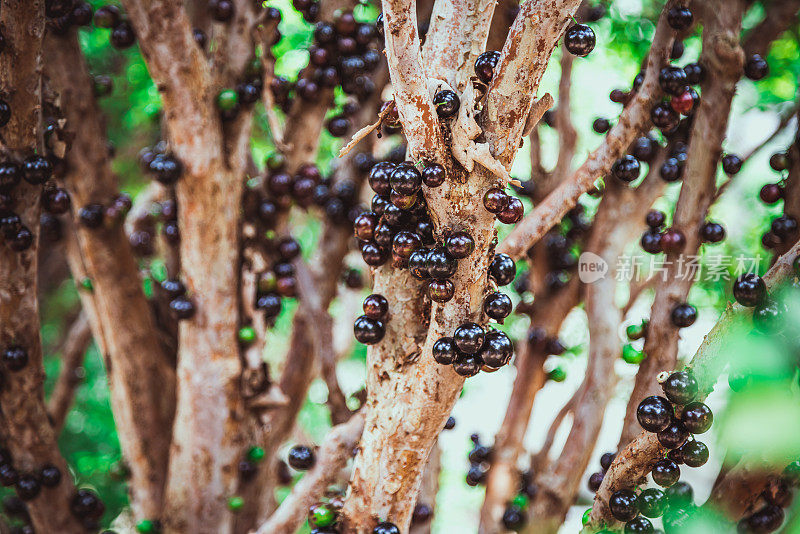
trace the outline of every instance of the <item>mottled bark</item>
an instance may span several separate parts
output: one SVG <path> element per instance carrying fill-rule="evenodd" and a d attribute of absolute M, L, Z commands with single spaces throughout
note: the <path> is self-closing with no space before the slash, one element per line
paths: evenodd
<path fill-rule="evenodd" d="M 84 272 L 72 274 L 88 278 L 92 284 L 91 306 L 95 309 L 89 317 L 95 337 L 104 339 L 102 356 L 107 370 L 113 409 L 123 454 L 131 467 L 132 504 L 135 514 L 145 517 L 159 516 L 168 458 L 171 426 L 175 407 L 175 374 L 166 349 L 160 342 L 151 308 L 145 297 L 137 265 L 120 221 L 107 220 L 103 228 L 91 229 L 76 223 L 74 229 Z M 103 115 L 94 97 L 92 81 L 77 40 L 75 31 L 63 36 L 49 34 L 45 41 L 45 70 L 52 87 L 59 95 L 60 109 L 66 121 L 64 127 L 72 139 L 66 158 L 66 172 L 63 182 L 71 197 L 74 213 L 91 202 L 110 206 L 119 193 L 117 180 L 110 166 Z"/>
<path fill-rule="evenodd" d="M 74 490 L 68 467 L 58 449 L 57 437 L 46 413 L 43 387 L 44 375 L 39 316 L 37 281 L 38 248 L 41 187 L 22 182 L 15 189 L 15 210 L 33 236 L 32 246 L 22 252 L 16 252 L 5 243 L 0 246 L 0 349 L 5 350 L 17 345 L 26 351 L 29 363 L 20 371 L 3 370 L 5 383 L 0 392 L 0 424 L 5 443 L 12 455 L 14 467 L 20 474 L 35 474 L 47 463 L 57 466 L 65 476 L 56 488 L 46 489 L 27 505 L 34 528 L 39 532 L 82 533 L 83 529 L 79 520 L 70 513 L 69 502 Z M 11 117 L 7 125 L 0 129 L 0 138 L 4 155 L 20 160 L 37 151 L 41 126 L 42 42 L 45 28 L 44 1 L 3 0 L 0 4 L 0 22 L 6 42 L 6 49 L 0 56 L 0 84 L 6 92 L 4 98 L 11 110 Z"/>
<path fill-rule="evenodd" d="M 642 399 L 658 392 L 655 376 L 660 372 L 673 370 L 677 359 L 679 329 L 671 322 L 671 314 L 674 307 L 686 300 L 694 279 L 690 271 L 689 259 L 699 251 L 701 240 L 700 230 L 716 191 L 716 175 L 736 85 L 741 75 L 744 59 L 738 40 L 744 6 L 740 0 L 720 4 L 709 4 L 704 11 L 703 49 L 700 60 L 707 72 L 702 88 L 703 97 L 695 115 L 689 145 L 689 154 L 680 195 L 675 210 L 672 227 L 682 233 L 685 238 L 685 246 L 681 252 L 667 255 L 664 266 L 666 273 L 659 279 L 649 321 L 644 350 L 648 357 L 641 363 L 627 408 L 624 426 L 618 448 L 622 449 L 640 430 L 634 413 Z"/>

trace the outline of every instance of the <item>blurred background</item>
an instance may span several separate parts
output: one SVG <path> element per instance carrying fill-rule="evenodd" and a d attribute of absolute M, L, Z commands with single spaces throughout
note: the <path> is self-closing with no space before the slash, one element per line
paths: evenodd
<path fill-rule="evenodd" d="M 572 88 L 572 111 L 579 138 L 576 167 L 603 138 L 592 130 L 592 122 L 600 116 L 614 121 L 621 108 L 607 98 L 612 89 L 629 88 L 650 45 L 656 18 L 664 3 L 657 0 L 618 0 L 608 3 L 608 15 L 591 25 L 598 36 L 594 53 L 575 60 Z M 114 89 L 100 99 L 115 153 L 114 166 L 124 190 L 135 198 L 149 181 L 140 170 L 138 151 L 159 141 L 160 102 L 137 46 L 122 52 L 109 46 L 109 29 L 82 28 L 79 37 L 93 75 L 110 77 Z M 441 435 L 442 471 L 433 532 L 475 532 L 484 488 L 465 485 L 471 434 L 476 433 L 490 445 L 502 419 L 514 377 L 513 365 L 494 373 L 482 373 L 468 381 L 453 413 L 457 426 Z M 79 372 L 81 383 L 60 439 L 61 448 L 75 472 L 77 483 L 95 487 L 108 508 L 103 522 L 108 525 L 126 505 L 126 485 L 102 361 L 92 345 Z M 711 450 L 711 461 L 688 474 L 699 501 L 706 497 L 726 450 L 747 449 L 753 436 L 777 449 L 800 451 L 800 408 L 795 400 L 783 403 L 784 393 L 767 388 L 751 398 L 731 401 L 725 378 L 708 401 L 718 420 L 706 440 Z M 780 212 L 780 206 L 767 206 L 758 200 L 759 188 L 780 178 L 769 166 L 770 155 L 788 148 L 797 130 L 794 121 L 748 161 L 710 213 L 710 218 L 723 224 L 729 237 L 718 245 L 703 245 L 701 263 L 706 271 L 718 255 L 755 259 L 744 268 L 763 272 L 770 266 L 771 254 L 761 247 L 761 235 Z M 771 75 L 758 83 L 744 79 L 739 83 L 724 151 L 743 155 L 765 142 L 796 103 L 800 70 L 800 37 L 797 24 L 773 46 L 767 58 Z M 549 381 L 537 398 L 525 443 L 529 452 L 537 451 L 553 417 L 580 384 L 586 364 L 588 337 L 585 314 L 581 308 L 573 310 L 562 328 L 560 339 L 569 350 L 548 362 L 548 369 L 563 369 L 564 381 Z M 366 349 L 352 340 L 353 305 L 369 293 L 368 270 L 358 254 L 348 260 L 366 281 L 363 289 L 346 288 L 333 306 L 338 327 L 335 341 L 338 348 L 350 352 L 337 369 L 346 396 L 363 388 Z M 696 324 L 681 331 L 680 356 L 690 357 L 729 301 L 731 283 L 742 269 L 735 262 L 720 269 L 725 276 L 718 280 L 701 278 L 689 297 L 700 313 Z M 48 290 L 42 305 L 48 393 L 61 366 L 58 346 L 79 309 L 77 283 L 69 280 Z M 277 74 L 292 80 L 306 63 L 314 26 L 305 22 L 287 0 L 266 2 L 282 11 L 281 40 L 274 48 Z M 614 450 L 619 436 L 627 399 L 637 367 L 620 359 L 616 369 L 619 376 L 614 399 L 605 415 L 603 431 L 595 455 Z M 324 382 L 318 380 L 312 387 L 299 421 L 298 435 L 318 444 L 330 427 Z M 281 358 L 286 345 L 294 306 L 286 304 L 267 342 L 266 360 Z M 264 110 L 257 108 L 254 138 L 255 161 L 260 164 L 274 151 Z M 298 216 L 292 229 L 307 256 L 313 249 L 319 229 L 318 221 L 311 217 Z M 317 163 L 325 175 L 329 174 L 342 141 L 323 131 Z M 781 353 L 785 348 L 766 337 L 757 345 L 738 344 L 743 358 Z M 557 133 L 544 125 L 540 129 L 545 167 L 554 165 L 557 152 Z M 576 532 L 592 496 L 584 485 L 579 504 L 574 507 L 562 532 Z M 558 102 L 559 54 L 557 49 L 540 91 L 552 93 Z M 698 60 L 700 39 L 697 31 L 684 41 L 685 51 L 674 63 L 681 65 Z M 513 175 L 522 180 L 532 178 L 527 143 L 514 164 Z M 512 316 L 502 328 L 514 339 L 525 337 L 529 319 Z M 631 311 L 626 324 L 638 323 L 648 315 L 652 295 L 645 294 Z M 155 260 L 142 260 L 146 291 L 165 269 Z M 680 187 L 673 183 L 655 206 L 670 215 Z M 380 10 L 367 2 L 354 11 L 358 20 L 373 20 Z M 746 30 L 760 19 L 757 6 L 744 21 Z M 619 284 L 619 305 L 627 302 L 627 285 Z M 591 215 L 598 199 L 581 199 Z M 389 136 L 383 145 L 401 144 L 399 136 Z M 630 253 L 644 257 L 636 242 L 631 242 Z M 556 455 L 566 435 L 559 435 L 552 452 Z M 620 348 L 628 341 L 620 329 Z M 337 96 L 339 107 L 346 101 L 344 93 Z M 91 1 L 96 8 L 109 2 Z M 720 170 L 720 183 L 727 179 Z M 511 290 L 516 303 L 521 298 Z"/>

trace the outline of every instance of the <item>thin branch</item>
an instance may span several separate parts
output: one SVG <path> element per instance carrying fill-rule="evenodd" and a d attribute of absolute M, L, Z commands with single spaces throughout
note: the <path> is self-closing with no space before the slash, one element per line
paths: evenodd
<path fill-rule="evenodd" d="M 362 414 L 356 414 L 348 422 L 338 425 L 331 429 L 323 444 L 316 453 L 317 457 L 315 465 L 296 485 L 274 513 L 257 529 L 256 534 L 293 534 L 302 524 L 310 507 L 319 501 L 329 486 L 337 480 L 339 472 L 344 468 L 351 457 L 363 430 L 364 418 Z"/>
<path fill-rule="evenodd" d="M 800 0 L 774 0 L 765 5 L 765 18 L 748 32 L 743 44 L 743 48 L 747 57 L 757 54 L 765 58 L 772 43 L 777 39 L 798 20 L 798 13 L 800 13 Z"/>
<path fill-rule="evenodd" d="M 92 298 L 85 300 L 85 307 L 94 308 L 88 316 L 96 339 L 102 338 L 105 349 L 103 353 L 110 380 L 113 410 L 117 419 L 122 450 L 132 469 L 132 492 L 134 511 L 148 518 L 159 515 L 170 441 L 169 434 L 175 407 L 175 375 L 166 349 L 159 339 L 153 314 L 144 294 L 136 261 L 124 233 L 122 221 L 108 220 L 102 229 L 91 229 L 76 223 L 77 244 L 81 260 L 71 260 L 71 264 L 83 267 L 93 289 Z M 49 33 L 45 40 L 45 68 L 51 83 L 59 95 L 61 108 L 66 120 L 65 128 L 75 134 L 66 158 L 68 171 L 63 180 L 76 211 L 90 203 L 112 205 L 119 193 L 117 181 L 107 156 L 105 127 L 102 114 L 94 98 L 91 79 L 74 31 L 62 37 Z M 143 380 L 149 382 L 150 387 L 142 388 Z"/>
<path fill-rule="evenodd" d="M 531 525 L 531 532 L 554 532 L 563 521 L 568 509 L 573 503 L 598 438 L 608 403 L 613 395 L 617 378 L 613 367 L 619 357 L 620 346 L 618 332 L 622 319 L 621 311 L 614 305 L 618 281 L 613 269 L 608 275 L 586 286 L 586 307 L 590 337 L 590 352 L 582 393 L 573 410 L 572 426 L 559 458 L 537 473 L 536 482 L 539 490 L 533 502 L 533 512 L 537 522 Z M 663 189 L 663 183 L 652 171 L 645 179 L 645 183 L 653 182 L 658 186 L 633 189 L 614 183 L 610 184 L 597 211 L 586 250 L 595 253 L 609 265 L 618 265 L 618 259 L 632 240 L 639 234 L 644 215 Z"/>
<path fill-rule="evenodd" d="M 499 245 L 498 251 L 508 254 L 514 258 L 519 258 L 575 205 L 582 194 L 590 190 L 597 178 L 608 173 L 614 162 L 622 156 L 637 136 L 641 135 L 650 124 L 650 111 L 652 106 L 661 95 L 661 91 L 658 85 L 658 76 L 661 68 L 668 60 L 674 38 L 674 32 L 666 22 L 666 10 L 660 17 L 647 62 L 643 84 L 621 114 L 618 122 L 607 135 L 604 141 L 573 174 L 550 194 L 529 214 L 519 222 L 515 228 Z"/>
<path fill-rule="evenodd" d="M 644 351 L 648 356 L 640 365 L 633 391 L 629 400 L 623 429 L 618 448 L 622 449 L 638 432 L 635 411 L 642 399 L 656 392 L 655 376 L 661 371 L 673 369 L 677 359 L 679 331 L 671 321 L 671 313 L 675 306 L 686 301 L 694 276 L 686 273 L 686 259 L 697 253 L 701 242 L 701 229 L 716 189 L 716 173 L 736 85 L 741 75 L 744 58 L 737 39 L 743 10 L 738 0 L 732 5 L 728 3 L 707 5 L 703 39 L 703 49 L 700 60 L 707 70 L 703 91 L 703 98 L 695 115 L 689 145 L 689 156 L 686 166 L 684 179 L 673 219 L 673 228 L 681 232 L 685 239 L 685 245 L 679 253 L 668 254 L 665 263 L 665 273 L 659 281 L 650 315 Z"/>
<path fill-rule="evenodd" d="M 610 525 L 614 522 L 607 505 L 609 497 L 616 491 L 634 486 L 649 473 L 656 461 L 663 457 L 665 450 L 659 443 L 656 434 L 642 431 L 619 453 L 606 473 L 600 488 L 596 494 L 591 514 L 591 519 L 582 532 L 591 533 L 603 522 Z M 734 327 L 750 316 L 750 309 L 730 303 L 716 324 L 706 336 L 687 367 L 693 374 L 698 383 L 699 389 L 697 400 L 703 401 L 713 389 L 719 376 L 727 364 L 730 354 L 729 347 L 730 333 Z M 772 289 L 779 286 L 794 275 L 793 263 L 800 253 L 800 241 L 788 253 L 781 257 L 765 275 L 764 280 L 768 288 Z"/>
<path fill-rule="evenodd" d="M 85 353 L 91 343 L 92 335 L 90 324 L 85 313 L 81 313 L 70 326 L 61 350 L 61 369 L 48 402 L 48 413 L 55 432 L 60 433 L 67 415 L 71 408 L 74 398 L 75 391 L 81 380 L 77 375 L 77 371 L 81 367 Z"/>
<path fill-rule="evenodd" d="M 543 367 L 547 355 L 524 341 L 518 349 L 516 361 L 516 374 L 511 394 L 503 421 L 495 439 L 492 467 L 488 475 L 486 495 L 481 511 L 481 533 L 498 532 L 501 527 L 501 518 L 506 504 L 514 495 L 519 483 L 517 468 L 518 459 L 523 450 L 523 442 L 528 426 L 535 398 L 538 392 L 546 383 L 546 373 Z M 571 310 L 578 304 L 581 285 L 577 277 L 573 277 L 567 285 L 551 298 L 538 300 L 534 303 L 534 311 L 531 315 L 532 325 L 542 329 L 550 336 L 557 336 L 562 323 Z"/>

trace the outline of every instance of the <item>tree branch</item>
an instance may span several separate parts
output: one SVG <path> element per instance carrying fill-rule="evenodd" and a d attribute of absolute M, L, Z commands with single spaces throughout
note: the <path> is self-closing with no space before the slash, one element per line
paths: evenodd
<path fill-rule="evenodd" d="M 650 316 L 644 350 L 648 357 L 641 363 L 627 408 L 624 427 L 618 448 L 620 451 L 640 430 L 634 413 L 642 399 L 657 392 L 656 374 L 664 370 L 672 370 L 677 360 L 679 329 L 671 322 L 671 313 L 675 306 L 686 301 L 694 277 L 685 273 L 686 259 L 697 252 L 701 243 L 701 228 L 716 190 L 716 174 L 736 85 L 741 75 L 744 59 L 738 40 L 743 7 L 738 0 L 734 3 L 707 5 L 703 41 L 703 49 L 700 60 L 707 72 L 703 88 L 703 97 L 694 119 L 689 145 L 689 157 L 686 165 L 685 178 L 676 207 L 672 227 L 682 233 L 685 238 L 685 245 L 680 253 L 667 254 L 665 265 L 666 274 L 659 280 Z"/>
<path fill-rule="evenodd" d="M 772 43 L 796 22 L 800 11 L 800 0 L 773 0 L 765 5 L 765 18 L 747 33 L 743 46 L 746 58 L 756 54 L 766 57 Z"/>
<path fill-rule="evenodd" d="M 164 346 L 160 343 L 153 315 L 144 294 L 136 262 L 124 233 L 122 220 L 107 220 L 103 228 L 91 229 L 76 223 L 74 229 L 84 274 L 74 273 L 74 277 L 84 276 L 91 280 L 93 290 L 91 301 L 95 313 L 88 315 L 96 339 L 103 337 L 105 350 L 102 354 L 109 377 L 113 408 L 123 453 L 132 470 L 132 494 L 135 513 L 147 517 L 158 517 L 160 510 L 170 443 L 169 435 L 175 408 L 175 374 Z M 70 194 L 75 212 L 91 202 L 111 206 L 119 193 L 117 181 L 107 156 L 105 127 L 102 114 L 94 98 L 91 79 L 77 40 L 77 35 L 74 31 L 64 36 L 50 34 L 45 38 L 46 74 L 59 96 L 61 108 L 66 120 L 65 128 L 73 134 L 72 146 L 66 157 L 67 171 L 62 182 Z"/>
<path fill-rule="evenodd" d="M 57 487 L 44 490 L 44 494 L 29 503 L 28 508 L 33 527 L 39 532 L 58 532 L 79 534 L 84 531 L 78 519 L 70 513 L 69 503 L 74 490 L 68 466 L 58 450 L 57 438 L 46 414 L 43 386 L 44 375 L 40 329 L 37 285 L 38 247 L 41 187 L 22 182 L 15 187 L 15 200 L 21 222 L 32 234 L 32 244 L 21 252 L 13 250 L 6 241 L 0 250 L 0 348 L 4 351 L 18 346 L 27 353 L 27 363 L 22 369 L 5 373 L 5 383 L 0 392 L 0 420 L 4 437 L 13 459 L 13 466 L 20 474 L 33 474 L 46 464 L 54 464 L 65 476 Z M 8 92 L 3 96 L 11 110 L 10 120 L 0 131 L 3 151 L 10 157 L 21 159 L 36 151 L 38 136 L 41 132 L 41 65 L 42 41 L 45 29 L 44 1 L 1 0 L 0 5 L 0 21 L 7 48 L 0 56 L 0 85 Z"/>
<path fill-rule="evenodd" d="M 656 461 L 663 457 L 665 450 L 659 443 L 656 434 L 643 431 L 636 436 L 617 456 L 606 473 L 600 488 L 596 494 L 591 514 L 591 519 L 582 532 L 587 533 L 594 532 L 601 523 L 615 524 L 607 505 L 609 497 L 618 490 L 634 486 L 649 473 Z M 729 355 L 728 345 L 732 328 L 751 314 L 750 310 L 738 304 L 729 304 L 727 308 L 718 321 L 704 339 L 688 366 L 698 383 L 699 388 L 696 400 L 703 401 L 713 389 L 719 376 L 727 364 Z M 781 257 L 765 275 L 764 280 L 769 289 L 777 287 L 794 275 L 793 263 L 800 253 L 800 241 L 788 253 Z"/>
<path fill-rule="evenodd" d="M 81 367 L 85 354 L 92 340 L 92 334 L 89 322 L 85 313 L 81 313 L 69 327 L 69 331 L 61 349 L 61 368 L 56 382 L 48 402 L 47 410 L 55 432 L 59 434 L 73 403 L 75 391 L 81 380 L 75 373 Z"/>
<path fill-rule="evenodd" d="M 294 487 L 291 493 L 265 523 L 258 528 L 255 534 L 293 534 L 302 524 L 310 507 L 317 502 L 331 484 L 337 480 L 339 472 L 344 468 L 351 457 L 363 430 L 364 418 L 362 414 L 356 414 L 348 421 L 331 429 L 323 444 L 317 452 L 316 464 Z"/>
<path fill-rule="evenodd" d="M 635 96 L 627 105 L 620 116 L 618 123 L 610 130 L 601 146 L 593 152 L 579 168 L 516 226 L 514 230 L 500 243 L 498 251 L 508 254 L 514 258 L 519 258 L 576 204 L 581 195 L 591 189 L 597 178 L 608 173 L 614 162 L 622 156 L 637 136 L 641 135 L 650 124 L 650 111 L 652 106 L 661 95 L 658 80 L 660 69 L 668 60 L 674 38 L 674 32 L 669 26 L 666 19 L 666 11 L 674 2 L 670 2 L 660 17 L 647 62 L 644 82 Z"/>

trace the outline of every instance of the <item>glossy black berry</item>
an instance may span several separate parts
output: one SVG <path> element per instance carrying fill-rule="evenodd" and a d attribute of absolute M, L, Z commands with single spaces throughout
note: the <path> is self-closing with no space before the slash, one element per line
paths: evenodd
<path fill-rule="evenodd" d="M 745 534 L 768 533 L 778 531 L 783 523 L 785 518 L 785 513 L 782 507 L 775 505 L 768 505 L 763 508 L 755 512 L 748 517 L 741 519 L 738 525 L 737 532 Z"/>
<path fill-rule="evenodd" d="M 636 494 L 632 491 L 627 489 L 622 489 L 612 494 L 609 499 L 608 505 L 613 517 L 619 521 L 628 521 L 634 518 L 638 514 Z"/>
<path fill-rule="evenodd" d="M 672 66 L 661 68 L 659 75 L 659 85 L 665 92 L 671 95 L 676 96 L 683 94 L 688 83 L 686 74 L 683 68 Z"/>
<path fill-rule="evenodd" d="M 45 183 L 53 175 L 53 166 L 46 157 L 38 155 L 34 155 L 25 159 L 22 164 L 22 176 L 27 182 L 33 185 L 39 185 Z"/>
<path fill-rule="evenodd" d="M 21 226 L 17 232 L 11 237 L 6 240 L 6 244 L 15 252 L 22 252 L 30 248 L 33 243 L 33 235 L 29 228 L 25 226 Z"/>
<path fill-rule="evenodd" d="M 9 160 L 0 162 L 0 192 L 8 192 L 16 186 L 21 181 L 22 173 L 20 166 L 14 162 Z"/>
<path fill-rule="evenodd" d="M 483 202 L 486 209 L 491 213 L 497 214 L 504 210 L 507 206 L 511 197 L 500 188 L 494 187 L 496 188 L 490 188 L 484 195 Z"/>
<path fill-rule="evenodd" d="M 704 443 L 694 440 L 690 440 L 683 444 L 680 448 L 682 458 L 685 464 L 695 468 L 700 467 L 708 461 L 709 455 L 709 449 Z"/>
<path fill-rule="evenodd" d="M 449 365 L 455 362 L 458 357 L 458 351 L 451 337 L 443 337 L 434 342 L 432 349 L 432 354 L 435 361 L 443 365 Z"/>
<path fill-rule="evenodd" d="M 233 17 L 234 11 L 234 4 L 232 0 L 209 0 L 208 6 L 211 17 L 218 22 L 227 22 Z"/>
<path fill-rule="evenodd" d="M 24 501 L 29 501 L 38 496 L 41 491 L 41 485 L 39 481 L 35 476 L 25 474 L 20 476 L 15 486 L 17 496 Z"/>
<path fill-rule="evenodd" d="M 476 354 L 481 348 L 485 339 L 485 332 L 483 328 L 476 323 L 465 323 L 456 329 L 453 336 L 453 340 L 457 348 L 462 352 L 469 354 Z"/>
<path fill-rule="evenodd" d="M 449 301 L 454 297 L 455 287 L 452 281 L 448 279 L 443 280 L 429 280 L 427 287 L 427 294 L 432 301 L 440 303 L 444 303 Z"/>
<path fill-rule="evenodd" d="M 429 252 L 427 260 L 427 270 L 431 278 L 441 280 L 449 278 L 455 274 L 458 265 L 456 259 L 444 248 L 435 248 Z"/>
<path fill-rule="evenodd" d="M 113 47 L 120 49 L 130 48 L 136 41 L 136 35 L 133 28 L 129 22 L 125 21 L 121 21 L 113 28 L 110 37 L 110 41 Z"/>
<path fill-rule="evenodd" d="M 452 233 L 445 238 L 444 245 L 448 253 L 456 259 L 462 259 L 468 257 L 474 251 L 475 245 L 474 239 L 466 232 L 460 231 Z"/>
<path fill-rule="evenodd" d="M 640 172 L 640 164 L 637 159 L 630 155 L 626 155 L 616 161 L 612 167 L 612 174 L 618 179 L 625 182 L 631 182 L 639 178 Z"/>
<path fill-rule="evenodd" d="M 656 518 L 662 516 L 666 508 L 666 500 L 664 492 L 662 490 L 655 488 L 649 488 L 642 491 L 637 497 L 637 507 L 642 515 L 649 518 Z"/>
<path fill-rule="evenodd" d="M 396 255 L 407 260 L 415 250 L 419 249 L 422 245 L 420 237 L 416 234 L 410 231 L 402 230 L 394 236 L 392 244 L 392 252 Z"/>
<path fill-rule="evenodd" d="M 616 453 L 604 453 L 600 458 L 600 465 L 603 470 L 608 470 L 616 457 Z"/>
<path fill-rule="evenodd" d="M 42 206 L 49 213 L 58 215 L 66 213 L 69 209 L 71 204 L 70 197 L 66 190 L 61 188 L 50 188 L 42 192 Z"/>
<path fill-rule="evenodd" d="M 421 248 L 414 251 L 408 259 L 408 266 L 409 270 L 414 277 L 423 280 L 429 278 L 430 276 L 428 272 L 428 256 L 430 252 L 430 249 Z"/>
<path fill-rule="evenodd" d="M 680 469 L 677 463 L 669 459 L 665 458 L 657 461 L 651 471 L 654 482 L 660 486 L 665 487 L 673 486 L 680 479 Z"/>
<path fill-rule="evenodd" d="M 498 368 L 502 367 L 508 363 L 513 355 L 513 344 L 506 334 L 500 331 L 491 330 L 487 333 L 482 347 L 479 354 L 484 363 L 490 367 L 494 368 Z"/>
<path fill-rule="evenodd" d="M 122 17 L 119 8 L 114 5 L 104 5 L 97 9 L 94 15 L 94 23 L 97 27 L 104 28 L 111 28 L 117 25 Z"/>
<path fill-rule="evenodd" d="M 611 125 L 609 120 L 604 118 L 598 118 L 593 121 L 592 127 L 595 132 L 601 134 L 606 133 L 610 129 Z"/>
<path fill-rule="evenodd" d="M 472 354 L 460 354 L 453 364 L 453 370 L 458 374 L 465 377 L 469 377 L 477 375 L 483 365 L 483 362 L 478 355 Z"/>
<path fill-rule="evenodd" d="M 784 241 L 793 236 L 798 231 L 798 223 L 793 217 L 784 215 L 773 220 L 771 224 L 771 231 L 773 233 Z"/>
<path fill-rule="evenodd" d="M 758 54 L 754 54 L 748 58 L 745 64 L 744 69 L 745 76 L 750 79 L 756 81 L 763 79 L 769 74 L 769 66 L 765 59 Z"/>
<path fill-rule="evenodd" d="M 422 179 L 424 184 L 428 187 L 435 188 L 440 186 L 446 181 L 446 171 L 443 166 L 435 163 L 430 164 L 426 164 L 422 171 Z"/>
<path fill-rule="evenodd" d="M 370 345 L 375 344 L 381 341 L 385 334 L 385 327 L 382 321 L 370 318 L 365 315 L 362 315 L 355 320 L 354 327 L 354 333 L 356 340 L 363 344 Z"/>
<path fill-rule="evenodd" d="M 289 466 L 296 470 L 302 471 L 311 469 L 314 465 L 316 460 L 314 451 L 309 447 L 302 445 L 296 445 L 289 450 L 287 460 Z"/>
<path fill-rule="evenodd" d="M 705 243 L 718 243 L 724 240 L 726 235 L 725 229 L 721 224 L 709 221 L 709 222 L 704 223 L 700 230 L 701 238 Z"/>
<path fill-rule="evenodd" d="M 511 257 L 503 253 L 496 253 L 488 269 L 489 277 L 499 286 L 504 286 L 512 282 L 516 274 L 516 265 Z"/>
<path fill-rule="evenodd" d="M 19 372 L 27 366 L 29 359 L 27 351 L 22 347 L 18 345 L 12 345 L 5 349 L 2 354 L 2 361 L 6 369 L 13 372 Z"/>
<path fill-rule="evenodd" d="M 680 117 L 678 113 L 666 102 L 661 102 L 652 108 L 651 113 L 651 119 L 656 127 L 664 131 L 669 131 L 674 129 L 678 124 Z"/>
<path fill-rule="evenodd" d="M 665 225 L 666 220 L 666 216 L 663 211 L 655 210 L 650 210 L 647 214 L 645 220 L 646 224 L 651 228 L 656 229 L 661 227 Z"/>
<path fill-rule="evenodd" d="M 362 306 L 364 313 L 368 318 L 378 320 L 384 320 L 387 318 L 389 310 L 389 304 L 387 299 L 383 295 L 377 294 L 371 294 L 365 298 Z"/>
<path fill-rule="evenodd" d="M 677 159 L 673 157 L 665 159 L 659 171 L 660 173 L 660 177 L 665 181 L 671 183 L 680 180 L 682 176 L 682 167 Z"/>
<path fill-rule="evenodd" d="M 42 486 L 51 488 L 59 485 L 62 475 L 61 471 L 55 466 L 51 464 L 47 464 L 41 467 L 39 476 Z"/>
<path fill-rule="evenodd" d="M 784 192 L 782 187 L 778 184 L 773 183 L 771 184 L 767 184 L 762 187 L 759 193 L 759 196 L 762 201 L 767 204 L 774 204 L 778 202 L 784 196 Z"/>
<path fill-rule="evenodd" d="M 728 154 L 722 157 L 722 167 L 724 172 L 730 176 L 736 175 L 741 169 L 743 162 L 737 155 L 732 154 Z"/>
<path fill-rule="evenodd" d="M 671 404 L 666 398 L 658 396 L 650 396 L 641 401 L 637 409 L 637 419 L 642 428 L 649 432 L 659 432 L 663 430 L 672 422 L 673 416 L 673 409 Z"/>
<path fill-rule="evenodd" d="M 19 474 L 16 470 L 11 464 L 7 463 L 0 463 L 0 484 L 4 487 L 10 487 L 16 484 L 19 479 Z"/>
<path fill-rule="evenodd" d="M 736 301 L 743 306 L 752 307 L 756 306 L 764 301 L 767 296 L 767 288 L 763 279 L 759 276 L 753 273 L 744 273 L 738 277 L 733 286 L 733 295 Z"/>
<path fill-rule="evenodd" d="M 524 214 L 524 206 L 519 198 L 508 195 L 508 202 L 506 206 L 503 210 L 496 214 L 497 218 L 501 223 L 508 224 L 514 224 L 520 220 L 521 220 Z"/>
<path fill-rule="evenodd" d="M 78 215 L 80 223 L 87 228 L 98 228 L 103 224 L 104 214 L 104 209 L 102 205 L 98 204 L 88 204 L 80 209 Z"/>
<path fill-rule="evenodd" d="M 401 195 L 413 195 L 420 189 L 422 182 L 422 175 L 416 167 L 411 164 L 402 164 L 395 167 L 390 176 L 390 183 L 392 190 Z"/>
<path fill-rule="evenodd" d="M 691 63 L 684 66 L 684 70 L 686 74 L 687 78 L 687 83 L 691 85 L 696 85 L 702 82 L 704 78 L 704 71 L 701 65 L 697 63 Z"/>
<path fill-rule="evenodd" d="M 169 306 L 171 312 L 176 319 L 181 320 L 186 320 L 192 318 L 195 312 L 195 307 L 192 301 L 184 295 L 176 298 L 170 301 Z"/>
<path fill-rule="evenodd" d="M 655 532 L 653 525 L 646 517 L 638 516 L 626 523 L 624 527 L 624 534 L 651 534 Z"/>
<path fill-rule="evenodd" d="M 589 490 L 593 493 L 597 492 L 601 486 L 602 482 L 604 478 L 604 472 L 596 472 L 591 474 L 587 481 L 587 486 Z"/>
<path fill-rule="evenodd" d="M 681 328 L 692 326 L 697 318 L 697 311 L 695 307 L 687 303 L 683 303 L 675 306 L 671 313 L 671 320 L 674 326 Z"/>
<path fill-rule="evenodd" d="M 455 116 L 458 112 L 460 105 L 460 99 L 454 91 L 450 90 L 441 90 L 434 95 L 433 103 L 440 118 L 450 118 Z"/>
<path fill-rule="evenodd" d="M 589 26 L 581 24 L 575 24 L 568 29 L 565 33 L 564 40 L 564 44 L 568 51 L 572 54 L 580 57 L 584 57 L 591 53 L 595 46 L 596 42 L 596 37 L 594 32 Z"/>
<path fill-rule="evenodd" d="M 494 76 L 495 69 L 500 58 L 500 52 L 496 51 L 486 51 L 479 55 L 474 65 L 475 73 L 479 80 L 485 84 L 489 84 Z"/>
<path fill-rule="evenodd" d="M 509 506 L 504 511 L 502 518 L 503 526 L 507 529 L 516 532 L 521 532 L 527 523 L 527 519 L 524 512 L 519 508 L 515 506 Z"/>
<path fill-rule="evenodd" d="M 650 229 L 643 234 L 640 241 L 641 246 L 644 251 L 651 254 L 657 254 L 661 252 L 661 233 L 657 230 Z"/>
<path fill-rule="evenodd" d="M 713 422 L 713 414 L 710 408 L 705 404 L 701 402 L 693 402 L 684 407 L 682 414 L 681 421 L 686 429 L 693 434 L 701 434 L 709 430 Z"/>
<path fill-rule="evenodd" d="M 693 22 L 693 15 L 689 8 L 682 6 L 674 6 L 668 11 L 667 16 L 668 23 L 672 29 L 680 31 L 688 29 Z"/>
<path fill-rule="evenodd" d="M 689 436 L 689 432 L 685 428 L 679 421 L 674 421 L 656 435 L 660 444 L 669 449 L 676 449 L 685 443 Z"/>
<path fill-rule="evenodd" d="M 507 295 L 498 291 L 496 291 L 486 296 L 483 308 L 487 316 L 497 321 L 501 321 L 507 317 L 512 312 L 512 301 Z"/>
<path fill-rule="evenodd" d="M 685 405 L 691 402 L 697 394 L 698 390 L 698 383 L 692 374 L 687 371 L 679 371 L 671 374 L 661 385 L 666 397 L 672 402 L 681 405 Z"/>
<path fill-rule="evenodd" d="M 390 522 L 381 522 L 376 525 L 372 530 L 372 534 L 400 534 L 399 528 L 394 524 Z"/>

